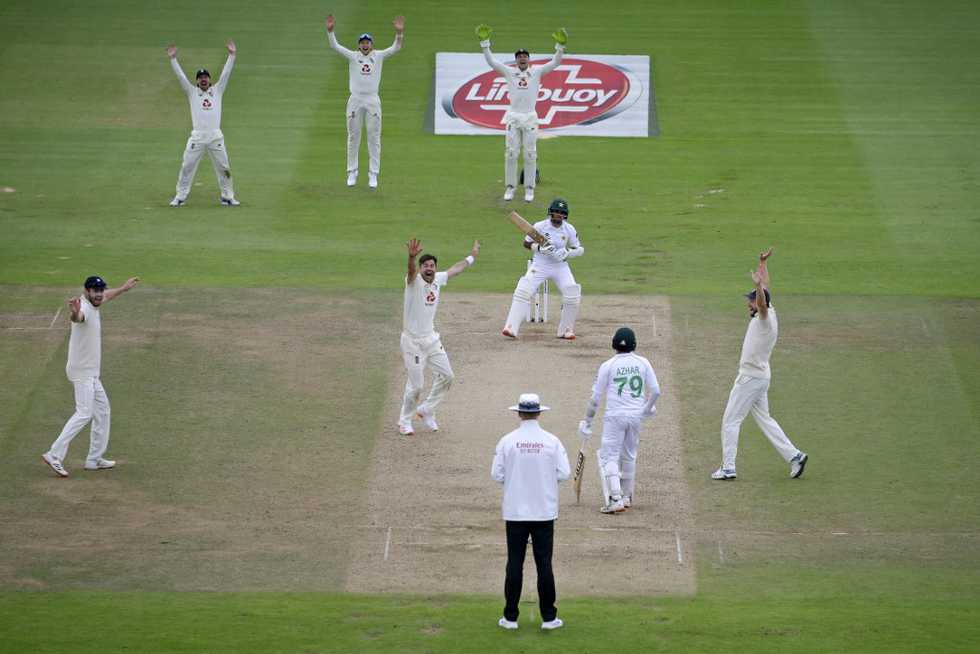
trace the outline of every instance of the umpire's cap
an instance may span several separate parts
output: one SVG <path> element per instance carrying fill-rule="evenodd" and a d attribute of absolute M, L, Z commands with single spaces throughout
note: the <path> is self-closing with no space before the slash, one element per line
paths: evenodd
<path fill-rule="evenodd" d="M 203 69 L 199 69 L 196 73 L 196 79 L 200 79 L 202 77 L 206 76 L 210 78 L 211 76 L 208 70 L 201 68 Z"/>
<path fill-rule="evenodd" d="M 771 306 L 771 297 L 770 293 L 768 289 L 763 289 L 766 301 L 766 305 L 767 307 Z M 756 290 L 752 290 L 751 292 L 745 294 L 746 298 L 752 301 L 756 300 L 757 294 Z"/>
<path fill-rule="evenodd" d="M 636 337 L 634 331 L 627 327 L 620 327 L 615 333 L 612 340 L 612 348 L 620 352 L 633 352 L 636 348 Z"/>
<path fill-rule="evenodd" d="M 107 284 L 104 279 L 96 275 L 87 277 L 84 283 L 84 289 L 97 288 L 95 289 L 101 288 L 103 289 L 107 287 Z"/>
<path fill-rule="evenodd" d="M 509 407 L 509 410 L 524 413 L 540 413 L 551 408 L 540 404 L 540 399 L 538 395 L 534 393 L 524 393 L 519 396 L 519 401 L 517 405 Z"/>

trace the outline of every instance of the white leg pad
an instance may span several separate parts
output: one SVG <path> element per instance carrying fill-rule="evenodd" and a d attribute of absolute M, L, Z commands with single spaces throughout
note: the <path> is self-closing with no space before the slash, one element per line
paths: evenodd
<path fill-rule="evenodd" d="M 561 313 L 556 335 L 561 337 L 570 331 L 574 332 L 574 328 L 578 313 L 581 299 L 581 285 L 577 284 L 572 284 L 561 289 L 563 295 L 562 302 Z"/>
<path fill-rule="evenodd" d="M 528 314 L 534 289 L 531 282 L 525 277 L 521 277 L 514 292 L 511 305 L 505 326 L 514 336 L 518 335 L 521 324 Z"/>

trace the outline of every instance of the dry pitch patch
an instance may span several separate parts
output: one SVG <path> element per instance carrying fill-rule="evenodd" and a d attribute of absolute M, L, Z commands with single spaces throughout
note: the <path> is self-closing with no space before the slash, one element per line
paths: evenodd
<path fill-rule="evenodd" d="M 555 567 L 559 596 L 682 594 L 695 592 L 694 546 L 687 538 L 693 522 L 681 455 L 680 413 L 670 356 L 672 346 L 670 305 L 666 297 L 586 296 L 574 343 L 555 339 L 558 298 L 552 298 L 551 323 L 525 325 L 517 342 L 500 336 L 499 327 L 510 296 L 449 293 L 441 304 L 437 324 L 457 379 L 437 415 L 440 431 L 428 432 L 417 422 L 415 436 L 401 437 L 395 428 L 405 379 L 399 356 L 388 393 L 383 429 L 377 441 L 362 512 L 367 524 L 358 529 L 346 589 L 355 592 L 499 593 L 502 588 L 506 550 L 500 510 L 501 488 L 488 476 L 496 440 L 517 426 L 517 415 L 507 410 L 521 392 L 538 392 L 551 411 L 543 415 L 542 426 L 562 438 L 572 463 L 580 445 L 575 429 L 583 414 L 599 363 L 612 355 L 611 337 L 617 326 L 630 325 L 638 334 L 639 352 L 651 360 L 663 390 L 656 418 L 647 422 L 641 435 L 635 507 L 623 515 L 600 515 L 601 496 L 595 452 L 599 444 L 599 428 L 589 444 L 581 504 L 576 506 L 571 481 L 562 484 L 555 544 Z M 533 559 L 527 553 L 524 599 L 534 598 Z"/>

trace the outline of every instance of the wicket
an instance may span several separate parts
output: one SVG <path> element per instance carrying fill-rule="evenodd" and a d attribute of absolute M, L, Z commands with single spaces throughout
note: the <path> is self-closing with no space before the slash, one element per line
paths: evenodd
<path fill-rule="evenodd" d="M 528 307 L 527 322 L 537 322 L 542 323 L 548 321 L 549 287 L 549 282 L 546 278 L 540 287 L 536 289 L 532 302 Z M 529 271 L 531 266 L 531 262 L 529 259 L 528 264 Z"/>

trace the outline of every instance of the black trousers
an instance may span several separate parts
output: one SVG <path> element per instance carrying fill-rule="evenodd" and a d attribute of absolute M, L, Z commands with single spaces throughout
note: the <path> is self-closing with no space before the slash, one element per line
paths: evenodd
<path fill-rule="evenodd" d="M 507 620 L 517 621 L 519 613 L 518 605 L 520 600 L 523 582 L 523 565 L 525 560 L 528 538 L 532 540 L 532 547 L 537 573 L 537 589 L 539 598 L 541 619 L 549 622 L 558 616 L 555 604 L 556 594 L 552 563 L 554 520 L 549 521 L 506 521 L 506 530 L 508 555 L 504 590 L 506 603 L 503 614 Z"/>

